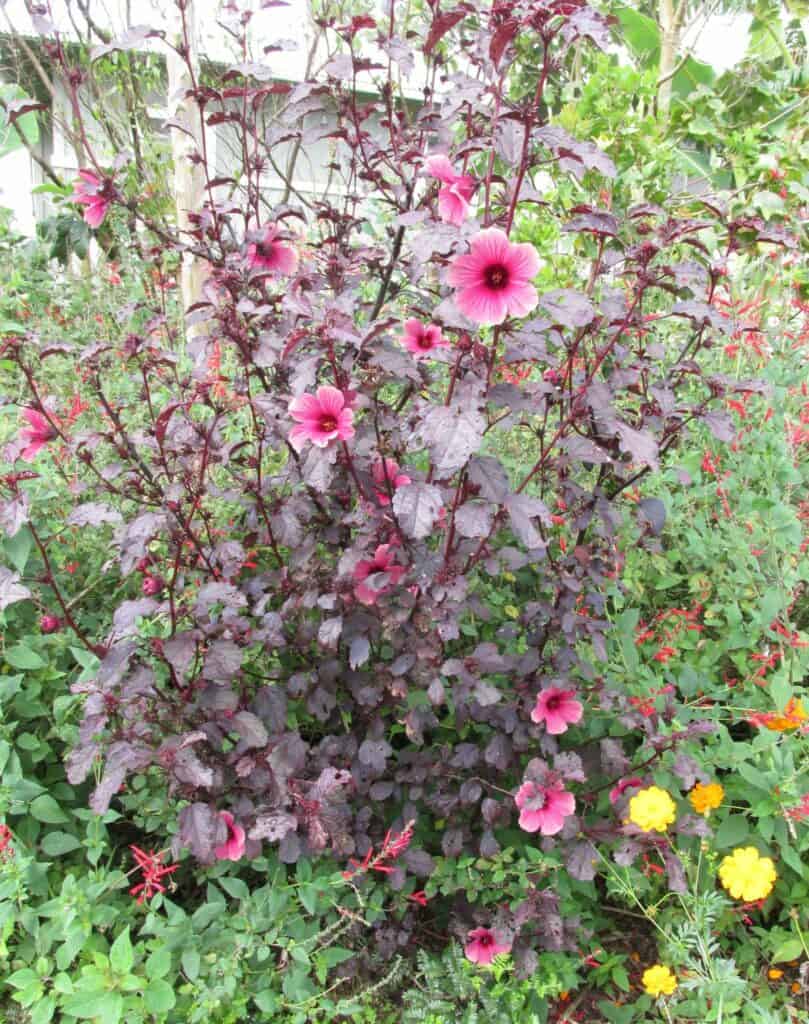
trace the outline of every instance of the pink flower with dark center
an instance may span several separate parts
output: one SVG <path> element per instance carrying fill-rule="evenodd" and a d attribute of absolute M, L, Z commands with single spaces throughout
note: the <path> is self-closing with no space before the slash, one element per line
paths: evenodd
<path fill-rule="evenodd" d="M 60 630 L 62 625 L 62 621 L 60 617 L 52 614 L 45 614 L 40 619 L 40 629 L 43 634 L 49 634 L 54 633 Z"/>
<path fill-rule="evenodd" d="M 626 790 L 633 788 L 641 788 L 644 784 L 642 779 L 635 777 L 620 780 L 611 790 L 609 794 L 610 803 L 614 805 L 618 802 Z"/>
<path fill-rule="evenodd" d="M 562 830 L 565 818 L 573 814 L 575 810 L 575 800 L 573 795 L 565 790 L 559 783 L 548 786 L 543 786 L 527 780 L 520 787 L 515 797 L 516 804 L 520 811 L 519 824 L 522 829 L 532 833 L 537 831 L 546 836 L 553 835 Z"/>
<path fill-rule="evenodd" d="M 215 848 L 214 852 L 216 859 L 227 859 L 235 862 L 242 858 L 245 848 L 245 830 L 235 822 L 233 815 L 226 811 L 221 811 L 219 815 L 226 825 L 228 834 L 225 842 Z"/>
<path fill-rule="evenodd" d="M 582 704 L 574 698 L 575 690 L 564 690 L 555 687 L 551 687 L 542 691 L 537 695 L 536 704 L 530 715 L 532 721 L 539 724 L 544 722 L 548 733 L 552 735 L 560 735 L 566 732 L 569 725 L 577 723 L 581 720 L 583 712 Z"/>
<path fill-rule="evenodd" d="M 298 256 L 294 249 L 278 240 L 278 228 L 274 225 L 269 225 L 265 231 L 263 238 L 256 242 L 250 243 L 247 248 L 247 260 L 251 269 L 288 276 L 294 274 L 298 264 Z"/>
<path fill-rule="evenodd" d="M 293 419 L 297 421 L 297 425 L 293 427 L 289 435 L 290 442 L 296 450 L 300 450 L 307 439 L 318 447 L 325 448 L 334 440 L 347 440 L 354 436 L 353 419 L 353 412 L 347 402 L 344 393 L 331 385 L 322 385 L 317 390 L 316 395 L 302 394 L 292 400 L 288 408 Z"/>
<path fill-rule="evenodd" d="M 79 170 L 79 179 L 74 182 L 74 193 L 69 197 L 71 201 L 84 207 L 84 220 L 91 228 L 98 228 L 105 218 L 109 205 L 109 201 L 104 195 L 104 182 L 95 172 L 88 170 Z"/>
<path fill-rule="evenodd" d="M 510 952 L 511 945 L 499 939 L 496 933 L 488 928 L 480 927 L 469 932 L 464 952 L 468 960 L 479 965 L 490 965 L 497 955 Z"/>
<path fill-rule="evenodd" d="M 393 492 L 399 487 L 412 482 L 410 477 L 400 472 L 400 466 L 392 459 L 384 458 L 375 462 L 372 468 L 372 474 L 375 486 L 375 495 L 380 505 L 385 506 L 391 504 L 388 489 Z"/>
<path fill-rule="evenodd" d="M 46 417 L 36 410 L 29 408 L 22 409 L 22 415 L 29 425 L 20 431 L 20 439 L 26 442 L 26 446 L 21 453 L 21 457 L 27 461 L 32 461 L 43 447 L 59 435 Z"/>
<path fill-rule="evenodd" d="M 443 338 L 440 328 L 434 324 L 426 325 L 414 318 L 405 321 L 403 342 L 406 349 L 413 354 L 417 360 L 428 356 L 437 349 L 449 347 L 448 341 Z"/>
<path fill-rule="evenodd" d="M 442 221 L 459 227 L 470 213 L 470 200 L 474 192 L 475 186 L 474 180 L 470 176 L 456 174 L 447 156 L 440 153 L 427 158 L 425 162 L 425 170 L 428 175 L 441 181 L 443 185 L 438 194 L 439 215 Z"/>
<path fill-rule="evenodd" d="M 472 239 L 470 252 L 456 257 L 451 264 L 448 277 L 449 283 L 458 289 L 455 298 L 458 309 L 473 321 L 482 324 L 501 324 L 508 315 L 522 317 L 532 311 L 538 303 L 537 291 L 530 282 L 540 269 L 540 260 L 535 248 L 529 243 L 513 244 L 500 229 L 490 228 L 481 231 Z"/>
<path fill-rule="evenodd" d="M 362 604 L 373 605 L 379 597 L 388 592 L 391 588 L 399 583 L 406 571 L 405 567 L 396 564 L 389 543 L 377 546 L 373 559 L 359 561 L 354 569 L 353 577 L 357 584 L 354 591 L 357 598 Z M 371 577 L 380 577 L 373 580 L 373 585 L 366 582 Z"/>

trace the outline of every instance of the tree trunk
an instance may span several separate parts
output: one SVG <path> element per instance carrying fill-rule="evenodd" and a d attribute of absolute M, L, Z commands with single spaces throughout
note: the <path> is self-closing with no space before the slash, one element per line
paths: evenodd
<path fill-rule="evenodd" d="M 671 100 L 672 82 L 679 50 L 681 27 L 679 10 L 675 11 L 674 0 L 660 0 L 659 9 L 659 24 L 661 36 L 661 45 L 659 71 L 658 102 L 658 112 L 667 118 Z"/>
<path fill-rule="evenodd" d="M 204 178 L 202 166 L 192 161 L 191 156 L 202 152 L 202 125 L 199 108 L 194 99 L 186 96 L 187 92 L 193 89 L 199 66 L 194 15 L 194 0 L 184 0 L 185 20 L 178 4 L 173 43 L 187 47 L 188 60 L 181 59 L 173 50 L 169 50 L 167 60 L 169 114 L 172 119 L 182 125 L 187 130 L 171 129 L 174 198 L 177 222 L 180 232 L 187 232 L 191 226 L 189 214 L 201 211 L 204 195 Z M 204 280 L 204 264 L 198 257 L 185 253 L 182 260 L 180 287 L 183 305 L 186 309 L 201 299 Z M 199 330 L 187 330 L 189 340 L 199 334 Z"/>

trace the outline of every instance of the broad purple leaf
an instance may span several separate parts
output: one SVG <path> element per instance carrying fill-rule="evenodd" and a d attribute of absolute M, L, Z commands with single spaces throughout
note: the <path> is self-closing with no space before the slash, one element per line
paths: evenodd
<path fill-rule="evenodd" d="M 179 812 L 179 828 L 178 837 L 183 846 L 187 846 L 195 857 L 203 863 L 210 863 L 214 858 L 214 849 L 227 840 L 227 829 L 225 823 L 218 813 L 208 804 L 197 802 L 186 806 Z"/>
<path fill-rule="evenodd" d="M 380 773 L 384 771 L 387 759 L 393 752 L 392 747 L 384 740 L 365 740 L 360 746 L 358 754 L 361 763 L 368 766 L 376 773 Z"/>
<path fill-rule="evenodd" d="M 0 566 L 0 611 L 4 610 L 12 604 L 32 597 L 30 590 L 19 582 L 20 574 L 12 571 L 4 566 Z"/>
<path fill-rule="evenodd" d="M 273 843 L 280 842 L 289 833 L 297 829 L 298 824 L 297 817 L 287 812 L 277 811 L 258 815 L 253 826 L 249 831 L 249 838 L 256 840 L 265 839 Z"/>
<path fill-rule="evenodd" d="M 571 289 L 559 289 L 539 296 L 540 305 L 554 322 L 568 328 L 579 328 L 590 324 L 596 315 L 596 311 L 592 303 L 584 293 L 575 291 Z"/>
<path fill-rule="evenodd" d="M 481 497 L 499 504 L 505 500 L 509 489 L 509 479 L 505 469 L 497 459 L 491 456 L 482 456 L 476 455 L 470 459 L 468 467 L 468 479 L 480 489 Z"/>
<path fill-rule="evenodd" d="M 248 711 L 239 711 L 231 718 L 230 725 L 232 730 L 238 733 L 244 745 L 249 748 L 266 746 L 269 737 L 266 728 L 260 719 L 254 714 Z"/>
<path fill-rule="evenodd" d="M 29 520 L 29 502 L 28 495 L 23 492 L 14 496 L 8 501 L 0 502 L 0 530 L 9 538 L 14 537 L 18 532 Z"/>
<path fill-rule="evenodd" d="M 544 547 L 545 543 L 532 520 L 539 518 L 544 525 L 550 524 L 550 512 L 540 499 L 523 494 L 512 494 L 507 497 L 505 504 L 512 526 L 517 537 L 530 549 Z"/>
<path fill-rule="evenodd" d="M 423 539 L 430 534 L 443 504 L 441 492 L 436 486 L 424 483 L 412 483 L 397 488 L 393 498 L 393 509 L 402 528 L 407 535 L 416 539 Z"/>
<path fill-rule="evenodd" d="M 456 471 L 466 465 L 470 456 L 478 450 L 486 427 L 486 421 L 482 414 L 472 409 L 463 409 L 457 406 L 437 406 L 429 411 L 422 422 L 419 433 L 429 448 L 433 461 L 436 476 L 440 479 L 451 475 Z"/>
<path fill-rule="evenodd" d="M 469 501 L 457 509 L 455 516 L 455 528 L 461 536 L 469 538 L 481 538 L 487 536 L 490 530 L 496 510 L 496 506 L 489 502 Z"/>
<path fill-rule="evenodd" d="M 88 502 L 78 506 L 72 511 L 67 520 L 67 525 L 80 526 L 98 526 L 106 523 L 115 524 L 121 523 L 122 518 L 119 512 L 107 504 L 100 502 Z"/>
<path fill-rule="evenodd" d="M 666 522 L 666 509 L 664 504 L 659 498 L 644 498 L 638 504 L 639 518 L 647 524 L 649 529 L 655 537 L 661 534 Z"/>

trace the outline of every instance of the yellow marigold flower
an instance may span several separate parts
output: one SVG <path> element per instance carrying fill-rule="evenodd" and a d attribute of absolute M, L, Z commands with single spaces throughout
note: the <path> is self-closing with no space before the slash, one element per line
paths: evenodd
<path fill-rule="evenodd" d="M 651 786 L 641 790 L 632 797 L 629 803 L 629 820 L 643 831 L 648 832 L 652 831 L 665 832 L 668 826 L 674 822 L 676 817 L 676 806 L 669 793 L 655 786 Z"/>
<path fill-rule="evenodd" d="M 745 902 L 752 902 L 766 898 L 770 893 L 777 878 L 777 874 L 773 862 L 769 857 L 761 857 L 756 847 L 738 848 L 723 859 L 719 868 L 719 875 L 722 885 L 734 899 L 739 899 Z"/>
<path fill-rule="evenodd" d="M 654 997 L 658 997 L 662 995 L 671 995 L 677 987 L 677 981 L 675 976 L 668 966 L 657 964 L 644 971 L 642 981 L 645 992 Z"/>
<path fill-rule="evenodd" d="M 724 796 L 724 790 L 721 784 L 717 783 L 706 784 L 697 783 L 690 792 L 689 799 L 696 812 L 708 816 L 711 810 L 718 808 L 722 803 Z"/>

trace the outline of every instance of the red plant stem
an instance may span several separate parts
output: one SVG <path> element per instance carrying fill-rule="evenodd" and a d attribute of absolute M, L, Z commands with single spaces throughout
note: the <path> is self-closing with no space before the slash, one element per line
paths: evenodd
<path fill-rule="evenodd" d="M 549 443 L 544 449 L 540 457 L 516 489 L 515 493 L 520 494 L 536 474 L 541 470 L 553 451 L 555 446 L 576 420 L 571 407 L 567 417 L 563 418 Z M 582 393 L 592 382 L 596 373 L 623 334 L 628 328 L 633 314 L 643 295 L 643 289 L 639 289 L 621 325 L 599 355 L 594 365 L 581 389 Z M 467 561 L 463 571 L 467 572 L 478 561 L 502 518 L 503 512 L 502 507 L 497 513 L 487 534 Z"/>
<path fill-rule="evenodd" d="M 76 621 L 56 582 L 52 565 L 49 558 L 46 547 L 33 523 L 29 522 L 28 527 L 45 565 L 46 575 L 45 582 L 51 587 L 60 606 L 65 620 L 85 648 L 90 652 L 99 657 L 103 657 L 106 650 L 103 645 L 94 644 L 87 636 Z"/>
<path fill-rule="evenodd" d="M 545 40 L 544 44 L 543 65 L 531 106 L 528 111 L 524 127 L 524 136 L 520 163 L 518 169 L 506 222 L 506 234 L 510 233 L 512 227 L 521 186 L 527 170 L 528 162 L 527 158 L 533 124 L 534 115 L 542 98 L 550 68 L 549 47 L 550 40 Z"/>

